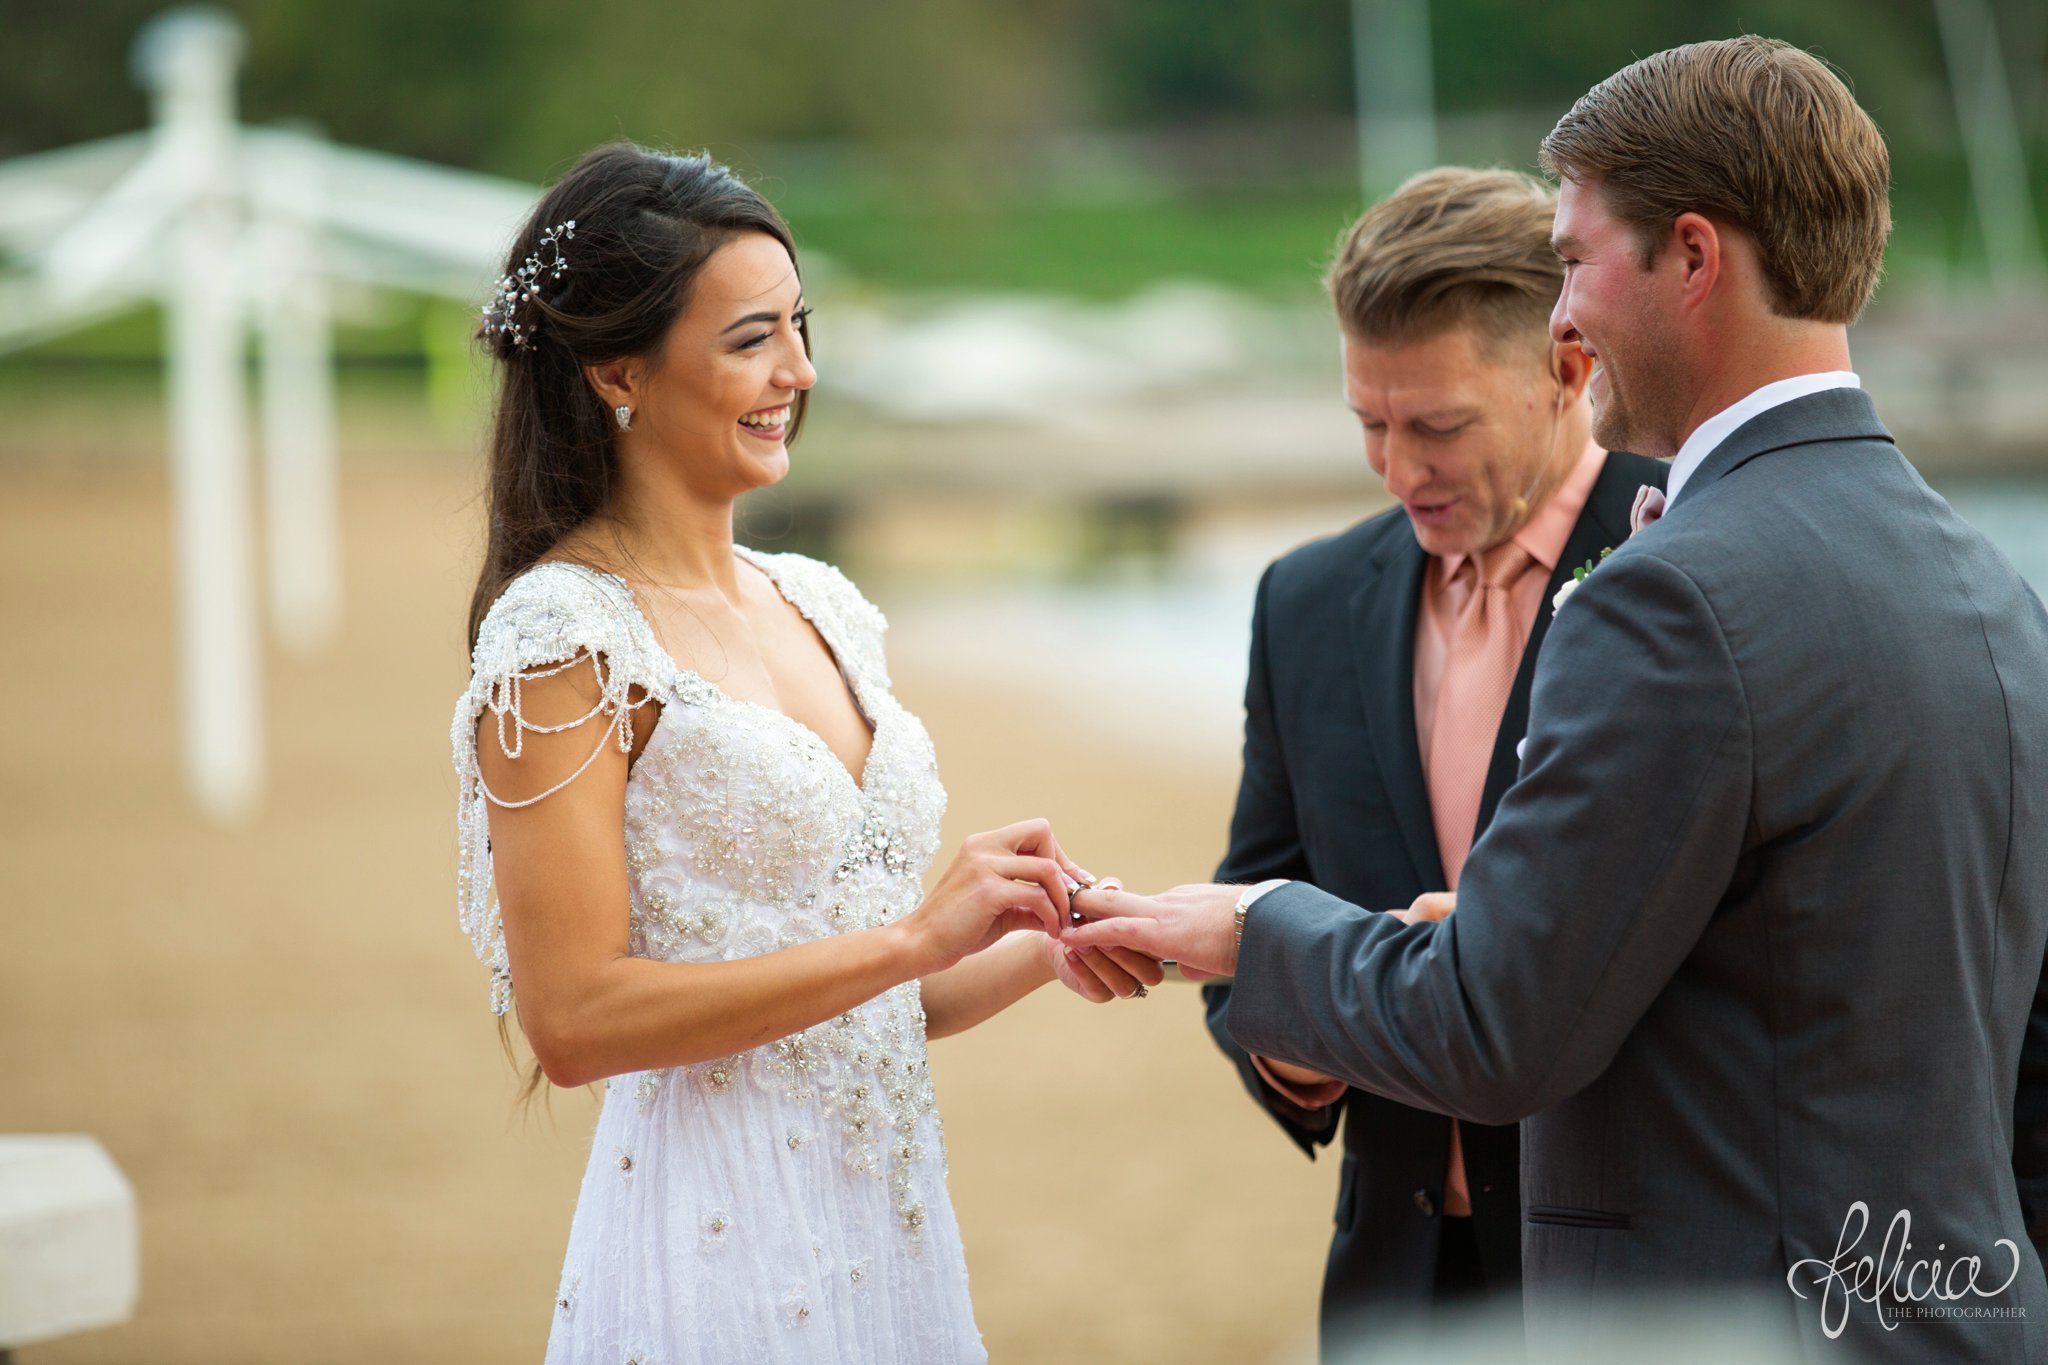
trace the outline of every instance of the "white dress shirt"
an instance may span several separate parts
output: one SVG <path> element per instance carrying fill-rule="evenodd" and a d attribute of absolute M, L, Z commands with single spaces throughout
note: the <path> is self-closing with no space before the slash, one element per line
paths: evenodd
<path fill-rule="evenodd" d="M 1675 501 L 1698 466 L 1741 425 L 1768 409 L 1810 394 L 1836 388 L 1861 388 L 1859 375 L 1849 371 L 1834 371 L 1795 376 L 1766 384 L 1702 422 L 1684 442 L 1672 461 L 1665 490 L 1666 506 Z"/>

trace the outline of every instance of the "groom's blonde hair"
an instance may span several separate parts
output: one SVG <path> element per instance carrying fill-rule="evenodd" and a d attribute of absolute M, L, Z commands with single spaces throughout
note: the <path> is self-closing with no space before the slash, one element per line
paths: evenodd
<path fill-rule="evenodd" d="M 1597 189 L 1608 211 L 1635 230 L 1646 269 L 1663 250 L 1676 217 L 1692 211 L 1734 225 L 1754 239 L 1773 310 L 1782 316 L 1831 323 L 1854 322 L 1876 286 L 1891 228 L 1888 152 L 1881 133 L 1841 80 L 1816 57 L 1777 40 L 1746 36 L 1682 46 L 1645 57 L 1611 76 L 1582 96 L 1542 143 L 1541 164 L 1550 173 Z"/>
<path fill-rule="evenodd" d="M 1550 243 L 1556 196 L 1543 180 L 1511 171 L 1442 166 L 1416 175 L 1367 212 L 1345 233 L 1325 280 L 1344 333 L 1367 343 L 1399 345 L 1428 340 L 1455 327 L 1471 327 L 1497 353 L 1507 345 L 1548 346 L 1548 320 L 1562 286 L 1563 268 Z"/>

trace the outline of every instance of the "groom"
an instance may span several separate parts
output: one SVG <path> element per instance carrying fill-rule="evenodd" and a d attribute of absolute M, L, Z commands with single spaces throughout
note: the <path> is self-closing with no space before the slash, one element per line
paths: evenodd
<path fill-rule="evenodd" d="M 1117 943 L 1235 978 L 1225 1023 L 1240 1045 L 1410 1104 L 1486 1124 L 1523 1120 L 1524 1294 L 1531 1343 L 1570 1349 L 1598 1341 L 1630 1302 L 1657 1293 L 1746 1306 L 1803 1343 L 1811 1360 L 2048 1360 L 2048 1286 L 2025 1224 L 2048 1185 L 2042 1109 L 2048 1014 L 2031 1024 L 2048 936 L 2048 614 L 2002 558 L 1928 489 L 1898 452 L 1850 370 L 1846 331 L 1873 289 L 1889 229 L 1887 152 L 1876 128 L 1826 66 L 1783 43 L 1743 38 L 1670 49 L 1629 66 L 1585 95 L 1544 142 L 1545 164 L 1563 180 L 1553 237 L 1567 272 L 1551 331 L 1593 357 L 1596 440 L 1673 458 L 1665 515 L 1619 547 L 1559 609 L 1537 669 L 1521 773 L 1464 865 L 1455 914 L 1408 923 L 1293 881 L 1254 898 L 1238 886 L 1082 894 L 1076 943 Z"/>

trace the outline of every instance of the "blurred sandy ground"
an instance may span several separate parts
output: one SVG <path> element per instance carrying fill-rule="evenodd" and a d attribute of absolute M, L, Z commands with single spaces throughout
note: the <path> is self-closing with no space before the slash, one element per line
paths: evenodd
<path fill-rule="evenodd" d="M 156 447 L 156 421 L 120 434 L 83 412 L 54 415 L 36 454 L 0 460 L 0 713 L 9 720 L 0 763 L 0 1132 L 91 1132 L 139 1188 L 144 1254 L 142 1309 L 132 1325 L 20 1351 L 20 1362 L 515 1361 L 539 1359 L 595 1100 L 559 1092 L 549 1118 L 517 1119 L 478 968 L 455 924 L 448 712 L 466 671 L 459 630 L 476 552 L 472 470 L 392 433 L 353 431 L 345 458 L 348 613 L 342 645 L 317 661 L 270 660 L 272 799 L 251 829 L 226 834 L 200 823 L 178 788 L 165 477 L 160 460 L 62 449 L 64 431 Z M 996 1361 L 1295 1361 L 1309 1353 L 1336 1163 L 1304 1161 L 1246 1098 L 1206 1037 L 1193 988 L 1172 982 L 1147 1001 L 1092 1008 L 1051 988 L 973 1033 L 935 1045 L 935 1065 L 981 1325 Z M 939 662 L 971 644 L 947 638 L 948 613 L 899 612 L 891 645 L 900 696 L 931 725 L 952 799 L 946 839 L 1027 815 L 1047 815 L 1084 864 L 1144 886 L 1205 876 L 1221 850 L 1235 777 L 1235 733 L 1194 736 L 1178 755 L 1072 719 L 1074 658 L 1059 639 L 1030 640 L 1007 668 L 950 670 Z"/>

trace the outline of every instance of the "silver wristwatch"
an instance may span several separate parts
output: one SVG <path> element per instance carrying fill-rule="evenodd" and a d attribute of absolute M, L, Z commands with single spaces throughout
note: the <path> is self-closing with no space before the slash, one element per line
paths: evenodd
<path fill-rule="evenodd" d="M 1262 897 L 1274 889 L 1288 884 L 1293 879 L 1275 878 L 1245 887 L 1235 904 L 1233 935 L 1233 962 L 1241 949 L 1247 914 L 1251 906 Z"/>

